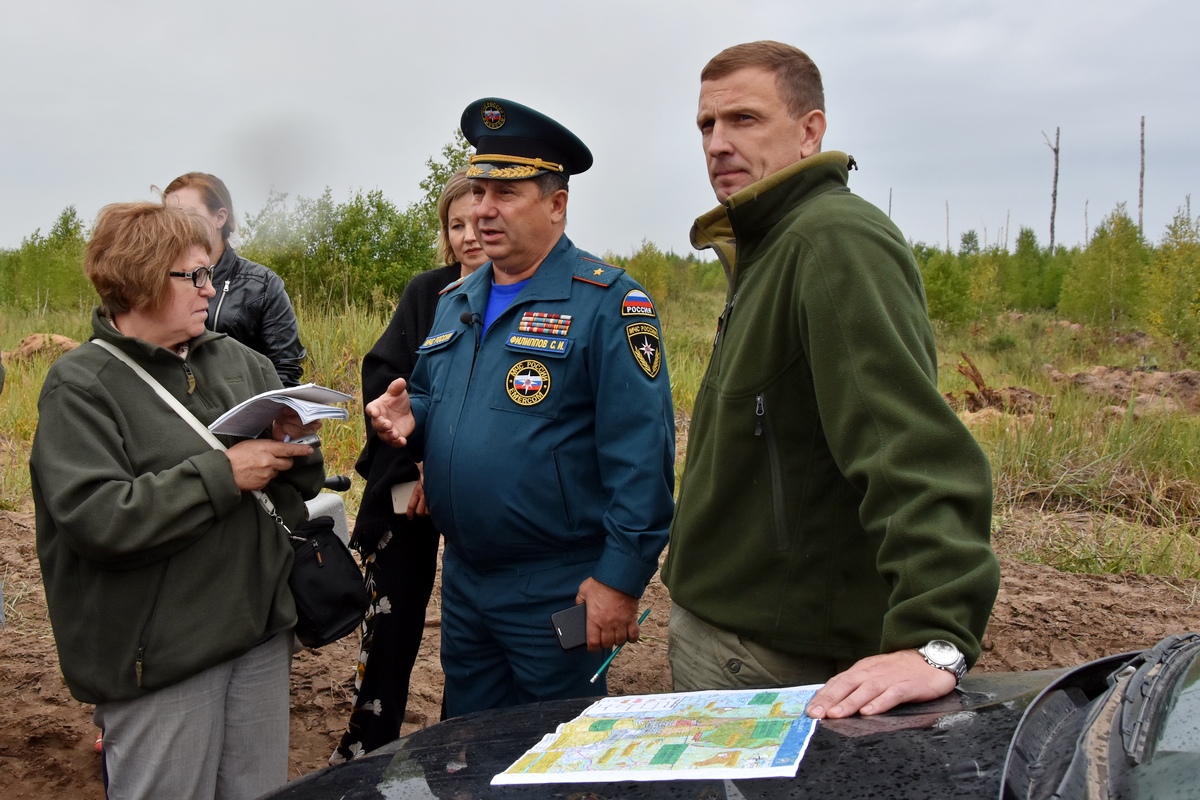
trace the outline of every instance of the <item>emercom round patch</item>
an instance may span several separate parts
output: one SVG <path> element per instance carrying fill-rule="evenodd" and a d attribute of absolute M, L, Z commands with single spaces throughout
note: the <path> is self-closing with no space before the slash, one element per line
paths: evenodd
<path fill-rule="evenodd" d="M 506 381 L 506 386 L 509 397 L 517 404 L 523 406 L 531 406 L 539 403 L 547 397 L 550 389 L 550 373 L 544 364 L 536 360 L 524 360 L 517 363 L 509 370 Z"/>

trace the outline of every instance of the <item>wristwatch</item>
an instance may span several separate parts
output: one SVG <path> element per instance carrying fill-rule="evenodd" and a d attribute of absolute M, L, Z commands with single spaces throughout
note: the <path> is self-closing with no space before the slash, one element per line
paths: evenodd
<path fill-rule="evenodd" d="M 917 650 L 930 666 L 950 672 L 956 677 L 956 686 L 966 673 L 968 669 L 964 656 L 958 648 L 950 642 L 938 639 L 929 642 Z"/>

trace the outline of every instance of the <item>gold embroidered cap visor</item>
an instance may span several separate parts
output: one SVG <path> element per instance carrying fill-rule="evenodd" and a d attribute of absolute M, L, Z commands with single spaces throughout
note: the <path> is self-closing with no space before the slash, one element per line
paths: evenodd
<path fill-rule="evenodd" d="M 579 138 L 559 123 L 535 110 L 518 103 L 500 98 L 483 98 L 472 103 L 464 110 L 460 123 L 463 134 L 476 150 L 467 171 L 467 177 L 506 180 L 524 180 L 546 173 L 558 173 L 568 176 L 586 171 L 593 163 L 592 153 Z"/>

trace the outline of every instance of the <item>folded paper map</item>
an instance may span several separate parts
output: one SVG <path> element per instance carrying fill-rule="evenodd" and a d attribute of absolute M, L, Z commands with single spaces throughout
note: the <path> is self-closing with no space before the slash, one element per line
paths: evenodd
<path fill-rule="evenodd" d="M 492 785 L 739 778 L 793 777 L 817 724 L 803 712 L 819 685 L 765 690 L 727 690 L 604 698 L 588 707 L 577 718 L 558 727 L 491 781 Z"/>
<path fill-rule="evenodd" d="M 304 425 L 318 419 L 347 420 L 348 410 L 329 404 L 346 402 L 353 399 L 352 395 L 310 383 L 299 386 L 269 391 L 257 395 L 237 405 L 222 415 L 209 426 L 210 431 L 217 434 L 245 437 L 257 437 L 280 413 L 281 405 L 294 409 Z"/>

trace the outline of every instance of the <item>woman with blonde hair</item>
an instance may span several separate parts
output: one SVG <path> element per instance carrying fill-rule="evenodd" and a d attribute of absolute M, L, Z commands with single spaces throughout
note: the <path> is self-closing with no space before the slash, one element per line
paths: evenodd
<path fill-rule="evenodd" d="M 423 501 L 420 470 L 407 451 L 381 444 L 368 420 L 366 445 L 355 467 L 367 482 L 351 542 L 362 554 L 368 586 L 375 598 L 364 623 L 353 710 L 348 726 L 329 762 L 336 763 L 362 755 L 398 737 L 404 717 L 411 673 L 421 643 L 427 607 L 436 573 L 439 533 L 432 525 Z M 445 266 L 416 275 L 406 288 L 386 330 L 362 362 L 363 398 L 378 397 L 396 377 L 409 378 L 417 361 L 416 349 L 429 334 L 440 293 L 449 285 L 465 277 L 488 261 L 472 226 L 470 181 L 461 169 L 449 178 L 438 202 L 440 229 L 438 254 Z M 393 499 L 393 487 L 415 484 L 411 496 L 401 508 Z"/>
<path fill-rule="evenodd" d="M 215 449 L 158 393 L 160 389 L 204 425 L 254 394 L 282 386 L 268 358 L 205 327 L 212 290 L 209 224 L 194 212 L 154 203 L 125 203 L 103 208 L 84 254 L 84 270 L 102 300 L 92 317 L 93 339 L 56 360 L 43 383 L 30 462 L 38 555 L 61 669 L 74 698 L 95 705 L 94 719 L 104 732 L 104 766 L 109 798 L 243 798 L 257 796 L 287 781 L 290 653 L 296 610 L 287 582 L 294 553 L 285 530 L 260 504 L 260 492 L 287 526 L 305 520 L 304 500 L 320 491 L 324 475 L 321 455 L 311 447 L 285 441 L 315 431 L 319 423 L 303 427 L 293 411 L 276 419 L 257 439 L 223 440 L 226 449 Z"/>

